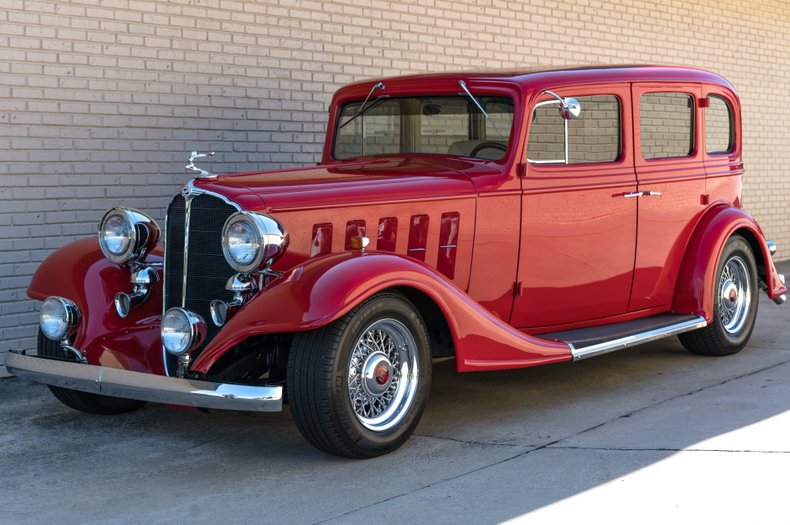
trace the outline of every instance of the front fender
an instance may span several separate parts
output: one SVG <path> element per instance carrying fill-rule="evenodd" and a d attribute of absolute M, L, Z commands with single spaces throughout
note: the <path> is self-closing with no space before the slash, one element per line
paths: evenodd
<path fill-rule="evenodd" d="M 84 353 L 90 363 L 115 368 L 164 374 L 159 329 L 162 304 L 161 285 L 155 286 L 146 302 L 132 309 L 128 317 L 124 319 L 119 317 L 113 305 L 115 293 L 131 291 L 129 267 L 117 265 L 107 260 L 102 253 L 95 236 L 70 243 L 50 254 L 37 269 L 28 288 L 28 297 L 42 301 L 51 296 L 61 296 L 74 302 L 80 310 L 81 318 L 73 345 Z M 150 254 L 147 262 L 160 262 L 161 256 Z"/>
<path fill-rule="evenodd" d="M 456 365 L 459 371 L 488 370 L 527 366 L 571 360 L 570 350 L 567 344 L 543 340 L 523 334 L 495 317 L 439 273 L 418 261 L 398 254 L 345 252 L 311 260 L 279 277 L 231 317 L 220 333 L 214 338 L 195 361 L 192 371 L 207 373 L 213 364 L 227 351 L 251 336 L 302 331 L 318 328 L 334 321 L 377 292 L 391 287 L 409 287 L 420 291 L 432 299 L 444 315 L 452 333 L 456 355 Z"/>
<path fill-rule="evenodd" d="M 763 233 L 756 221 L 743 210 L 722 204 L 710 209 L 700 220 L 693 233 L 684 257 L 676 287 L 673 303 L 673 311 L 701 315 L 710 323 L 713 319 L 713 303 L 716 273 L 724 246 L 729 238 L 736 233 L 744 235 L 756 251 L 755 256 L 759 264 L 763 263 L 765 270 L 763 278 L 768 296 L 773 299 L 787 292 L 786 288 L 781 282 L 773 262 Z"/>

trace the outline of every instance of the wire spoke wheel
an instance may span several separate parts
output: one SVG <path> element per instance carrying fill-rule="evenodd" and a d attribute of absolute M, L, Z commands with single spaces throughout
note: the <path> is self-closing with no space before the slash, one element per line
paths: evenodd
<path fill-rule="evenodd" d="M 419 383 L 419 370 L 417 356 L 417 343 L 408 328 L 398 320 L 386 318 L 377 320 L 365 328 L 354 344 L 348 367 L 348 395 L 354 413 L 361 424 L 372 431 L 385 431 L 400 423 L 411 407 Z"/>
<path fill-rule="evenodd" d="M 337 320 L 316 330 L 296 333 L 288 356 L 287 391 L 290 410 L 301 433 L 311 444 L 327 452 L 353 458 L 370 458 L 393 451 L 402 445 L 414 431 L 426 406 L 431 382 L 431 346 L 429 334 L 421 314 L 410 300 L 400 292 L 387 290 L 374 295 Z"/>
<path fill-rule="evenodd" d="M 679 335 L 679 339 L 685 348 L 693 353 L 704 355 L 721 356 L 737 353 L 747 345 L 754 327 L 758 306 L 758 274 L 756 258 L 748 241 L 739 235 L 733 235 L 726 243 L 719 258 L 716 279 L 711 284 L 709 293 L 713 303 L 712 321 L 706 327 Z"/>

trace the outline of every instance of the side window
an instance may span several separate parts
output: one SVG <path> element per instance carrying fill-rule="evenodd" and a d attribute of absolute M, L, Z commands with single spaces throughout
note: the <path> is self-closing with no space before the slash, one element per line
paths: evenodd
<path fill-rule="evenodd" d="M 706 150 L 708 154 L 727 153 L 733 151 L 734 143 L 733 115 L 731 106 L 724 98 L 710 94 L 709 99 L 710 103 L 709 107 L 705 109 L 705 134 Z"/>
<path fill-rule="evenodd" d="M 642 158 L 646 160 L 675 157 L 684 157 L 692 155 L 694 147 L 693 141 L 694 111 L 694 99 L 690 94 L 670 92 L 644 93 L 640 99 L 640 122 L 641 148 Z"/>
<path fill-rule="evenodd" d="M 576 119 L 567 122 L 559 113 L 557 101 L 545 101 L 537 104 L 533 112 L 527 148 L 527 159 L 533 163 L 575 164 L 582 163 L 612 162 L 619 158 L 621 149 L 621 109 L 619 99 L 612 95 L 576 96 L 581 106 L 581 115 Z"/>

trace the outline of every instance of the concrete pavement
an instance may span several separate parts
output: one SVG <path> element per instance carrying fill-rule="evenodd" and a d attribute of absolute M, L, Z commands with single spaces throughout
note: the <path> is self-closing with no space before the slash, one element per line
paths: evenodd
<path fill-rule="evenodd" d="M 211 414 L 152 405 L 128 415 L 103 417 L 78 413 L 59 404 L 44 387 L 12 379 L 0 381 L 0 523 L 366 523 L 373 522 L 490 523 L 514 520 L 535 523 L 750 523 L 790 523 L 790 499 L 786 495 L 790 453 L 790 310 L 762 297 L 756 330 L 749 346 L 740 354 L 722 359 L 688 355 L 674 338 L 573 364 L 495 373 L 456 375 L 450 361 L 436 366 L 429 407 L 415 435 L 399 452 L 368 461 L 352 461 L 325 455 L 311 448 L 299 435 L 288 413 L 268 415 L 216 412 Z"/>

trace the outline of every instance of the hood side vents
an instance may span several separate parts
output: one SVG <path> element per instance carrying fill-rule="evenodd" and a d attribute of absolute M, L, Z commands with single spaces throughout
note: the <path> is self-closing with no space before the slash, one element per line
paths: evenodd
<path fill-rule="evenodd" d="M 313 228 L 310 255 L 312 257 L 326 255 L 332 252 L 332 243 L 333 225 L 330 223 L 315 224 Z"/>

